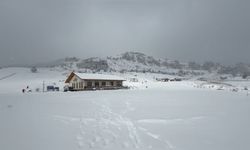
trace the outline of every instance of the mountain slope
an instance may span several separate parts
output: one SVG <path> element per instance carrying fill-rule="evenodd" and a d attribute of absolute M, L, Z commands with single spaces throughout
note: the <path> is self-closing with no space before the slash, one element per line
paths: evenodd
<path fill-rule="evenodd" d="M 38 65 L 38 67 L 51 67 L 55 69 L 64 70 L 68 70 L 72 71 L 73 70 L 83 72 L 144 72 L 159 73 L 177 75 L 183 76 L 188 75 L 200 75 L 207 71 L 211 73 L 228 74 L 235 76 L 237 75 L 246 77 L 250 75 L 250 69 L 249 65 L 243 64 L 237 64 L 234 66 L 224 66 L 220 64 L 209 61 L 202 64 L 199 64 L 195 62 L 184 63 L 176 60 L 161 59 L 157 59 L 151 56 L 148 56 L 145 54 L 137 52 L 126 52 L 116 56 L 112 56 L 101 58 L 97 57 L 93 57 L 85 59 L 82 59 L 74 57 L 70 57 L 41 65 Z"/>
<path fill-rule="evenodd" d="M 74 57 L 70 58 L 61 59 L 57 61 L 49 63 L 46 64 L 48 65 L 42 65 L 44 66 L 61 68 L 67 70 L 79 70 L 85 72 L 97 72 L 101 71 L 108 72 L 112 71 L 113 72 L 166 72 L 172 69 L 181 69 L 187 66 L 183 63 L 179 63 L 178 61 L 171 61 L 164 59 L 155 59 L 154 57 L 145 55 L 145 54 L 137 52 L 127 52 L 116 56 L 112 56 L 104 58 L 92 57 L 93 58 L 82 59 Z"/>

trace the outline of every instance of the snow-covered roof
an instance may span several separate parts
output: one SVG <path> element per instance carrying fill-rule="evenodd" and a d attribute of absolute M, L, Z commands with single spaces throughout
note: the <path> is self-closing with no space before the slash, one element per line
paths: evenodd
<path fill-rule="evenodd" d="M 114 75 L 98 74 L 94 74 L 82 73 L 78 73 L 74 72 L 74 74 L 78 76 L 79 78 L 89 80 L 123 80 L 125 79 Z"/>

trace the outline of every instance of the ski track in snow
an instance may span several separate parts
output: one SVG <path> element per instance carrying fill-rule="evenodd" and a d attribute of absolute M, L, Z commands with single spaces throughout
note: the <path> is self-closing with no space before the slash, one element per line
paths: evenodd
<path fill-rule="evenodd" d="M 81 149 L 104 148 L 104 147 L 108 148 L 110 147 L 117 146 L 123 149 L 151 149 L 155 148 L 143 141 L 140 135 L 145 135 L 161 143 L 164 145 L 163 149 L 173 149 L 175 148 L 169 141 L 162 138 L 158 135 L 154 133 L 150 132 L 146 129 L 138 126 L 138 121 L 133 121 L 129 118 L 122 116 L 126 113 L 135 110 L 127 100 L 125 103 L 125 110 L 121 112 L 121 114 L 112 111 L 108 104 L 93 102 L 96 106 L 101 108 L 93 114 L 93 118 L 75 117 L 62 116 L 58 115 L 54 116 L 54 119 L 61 122 L 66 125 L 71 123 L 75 123 L 79 125 L 79 131 L 75 139 L 78 146 Z"/>
<path fill-rule="evenodd" d="M 196 117 L 187 118 L 183 118 L 167 119 L 142 119 L 137 121 L 138 123 L 142 123 L 157 124 L 168 124 L 183 123 L 187 123 L 192 122 L 198 120 L 200 120 L 206 118 L 205 116 L 198 116 Z"/>
<path fill-rule="evenodd" d="M 15 75 L 16 75 L 16 73 L 12 73 L 12 74 L 7 75 L 3 77 L 0 77 L 0 80 L 3 80 L 11 77 Z"/>
<path fill-rule="evenodd" d="M 164 143 L 166 147 L 164 148 L 167 149 L 175 149 L 175 145 L 174 147 L 173 144 L 167 140 L 165 140 L 162 138 L 161 137 L 161 136 L 148 131 L 147 129 L 140 127 L 139 128 L 139 129 L 149 136 L 156 140 L 157 140 L 163 143 L 163 145 Z"/>

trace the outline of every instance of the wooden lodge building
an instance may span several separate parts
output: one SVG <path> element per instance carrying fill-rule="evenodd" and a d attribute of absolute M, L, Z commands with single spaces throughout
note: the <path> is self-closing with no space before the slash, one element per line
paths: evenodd
<path fill-rule="evenodd" d="M 72 91 L 91 90 L 99 90 L 116 89 L 120 89 L 124 88 L 123 85 L 123 81 L 125 81 L 125 80 L 119 77 L 111 75 L 95 74 L 78 73 L 72 72 L 68 77 L 65 82 L 67 84 L 68 88 L 68 90 Z"/>

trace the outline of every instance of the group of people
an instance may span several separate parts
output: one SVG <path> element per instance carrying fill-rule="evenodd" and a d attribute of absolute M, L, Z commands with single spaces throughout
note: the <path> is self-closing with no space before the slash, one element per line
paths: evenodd
<path fill-rule="evenodd" d="M 27 87 L 22 89 L 22 93 L 29 92 L 31 92 L 31 90 L 28 85 Z"/>

